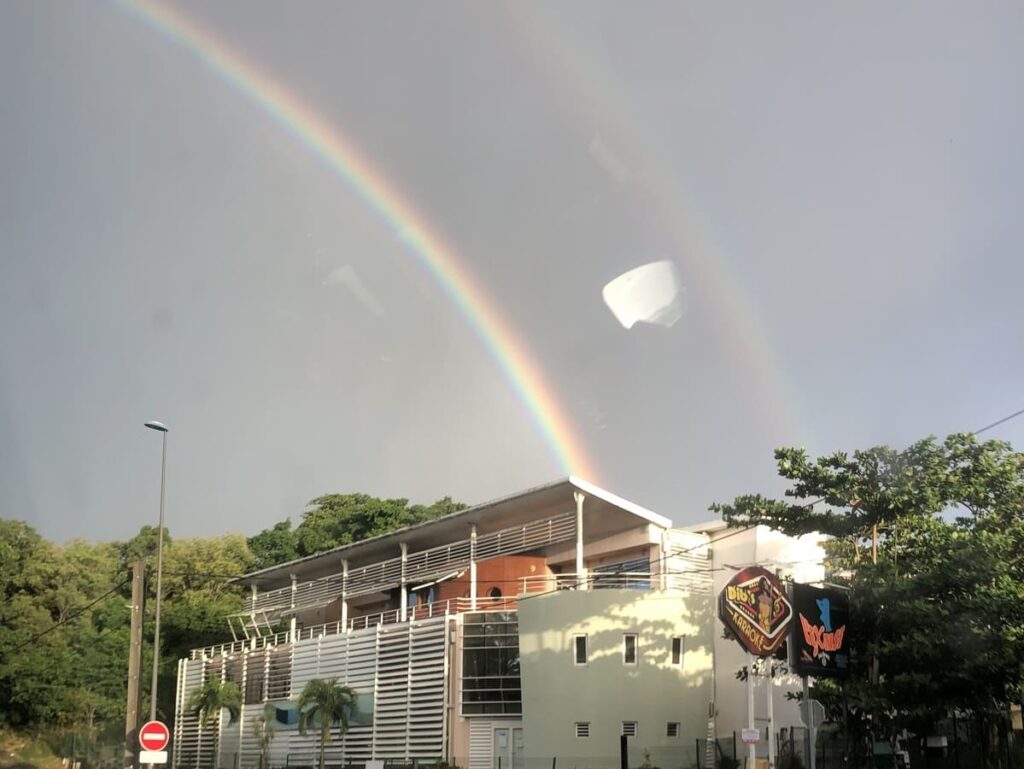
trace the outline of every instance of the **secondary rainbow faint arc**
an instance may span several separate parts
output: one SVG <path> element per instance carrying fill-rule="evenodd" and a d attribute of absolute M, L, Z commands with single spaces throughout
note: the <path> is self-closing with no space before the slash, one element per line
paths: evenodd
<path fill-rule="evenodd" d="M 119 5 L 200 59 L 218 76 L 276 120 L 346 182 L 380 216 L 395 229 L 479 336 L 514 388 L 554 454 L 562 472 L 597 480 L 595 468 L 543 371 L 457 258 L 454 252 L 415 209 L 355 147 L 352 142 L 293 93 L 231 49 L 227 44 L 177 9 L 147 0 L 119 0 Z"/>
<path fill-rule="evenodd" d="M 724 331 L 723 338 L 733 357 L 750 372 L 763 416 L 774 425 L 778 442 L 808 441 L 807 421 L 800 419 L 797 384 L 788 381 L 756 302 L 745 287 L 731 254 L 734 250 L 725 243 L 726 226 L 711 227 L 712 217 L 707 213 L 700 217 L 697 196 L 677 179 L 664 175 L 660 170 L 667 164 L 641 122 L 621 102 L 626 88 L 616 88 L 616 73 L 604 68 L 580 42 L 580 35 L 568 24 L 561 25 L 550 4 L 521 2 L 501 5 L 510 28 L 519 30 L 523 57 L 535 60 L 541 73 L 585 131 L 594 131 L 596 127 L 608 127 L 614 139 L 621 141 L 642 161 L 638 166 L 652 173 L 646 181 L 652 192 L 649 199 L 651 213 L 675 248 L 674 258 L 685 263 L 690 273 L 708 288 L 706 295 Z"/>

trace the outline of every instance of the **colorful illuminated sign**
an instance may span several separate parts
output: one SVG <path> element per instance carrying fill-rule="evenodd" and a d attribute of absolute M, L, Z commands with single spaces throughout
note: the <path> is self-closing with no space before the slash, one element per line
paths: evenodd
<path fill-rule="evenodd" d="M 821 676 L 844 676 L 848 674 L 849 660 L 847 626 L 849 614 L 849 605 L 847 597 L 842 591 L 814 587 L 810 585 L 796 584 L 793 588 L 793 604 L 797 619 L 793 626 L 792 641 L 793 670 L 800 675 Z"/>
<path fill-rule="evenodd" d="M 785 640 L 793 615 L 793 609 L 783 585 L 775 575 L 761 567 L 747 567 L 738 572 L 727 584 L 719 599 L 719 616 L 747 651 L 757 656 L 769 656 L 776 652 Z"/>

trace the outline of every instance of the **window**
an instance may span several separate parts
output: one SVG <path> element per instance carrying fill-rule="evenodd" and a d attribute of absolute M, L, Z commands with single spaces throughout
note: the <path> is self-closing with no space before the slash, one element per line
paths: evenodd
<path fill-rule="evenodd" d="M 622 735 L 629 737 L 636 737 L 638 732 L 638 726 L 636 721 L 624 721 L 622 724 Z"/>
<path fill-rule="evenodd" d="M 637 665 L 637 634 L 625 634 L 623 637 L 623 662 L 627 665 Z"/>
<path fill-rule="evenodd" d="M 574 635 L 574 665 L 586 665 L 588 661 L 587 635 Z"/>
<path fill-rule="evenodd" d="M 488 597 L 493 598 L 498 598 L 502 596 L 501 588 L 497 587 L 492 587 L 488 592 Z"/>
<path fill-rule="evenodd" d="M 463 691 L 462 715 L 491 715 L 518 714 L 522 712 L 522 701 L 519 665 L 518 628 L 516 613 L 501 612 L 465 613 L 464 620 L 462 682 Z"/>
<path fill-rule="evenodd" d="M 617 563 L 607 564 L 593 568 L 592 580 L 594 589 L 624 589 L 651 590 L 651 584 L 647 576 L 650 572 L 650 562 L 646 557 Z"/>
<path fill-rule="evenodd" d="M 680 728 L 681 726 L 680 722 L 667 722 L 666 736 L 670 738 L 678 738 L 680 735 Z"/>
<path fill-rule="evenodd" d="M 678 667 L 682 665 L 683 657 L 683 637 L 672 637 L 671 654 L 671 665 Z"/>
<path fill-rule="evenodd" d="M 589 738 L 590 734 L 590 722 L 575 722 L 575 736 L 578 738 Z"/>

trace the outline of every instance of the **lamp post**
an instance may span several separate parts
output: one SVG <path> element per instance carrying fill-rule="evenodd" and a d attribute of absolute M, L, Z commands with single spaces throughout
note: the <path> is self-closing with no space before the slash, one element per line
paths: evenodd
<path fill-rule="evenodd" d="M 162 583 L 162 559 L 164 524 L 164 509 L 168 428 L 163 423 L 156 421 L 145 422 L 145 427 L 162 433 L 162 451 L 160 497 L 159 526 L 158 535 L 156 588 L 154 630 L 153 656 L 151 691 L 150 721 L 156 720 L 157 706 L 160 618 Z"/>

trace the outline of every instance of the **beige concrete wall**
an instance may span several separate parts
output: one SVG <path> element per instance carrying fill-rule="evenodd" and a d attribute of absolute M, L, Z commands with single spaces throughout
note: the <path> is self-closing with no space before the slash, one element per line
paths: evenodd
<path fill-rule="evenodd" d="M 593 591 L 567 591 L 521 600 L 519 610 L 525 749 L 532 764 L 549 757 L 592 759 L 587 766 L 617 765 L 622 721 L 637 721 L 639 734 L 631 743 L 631 763 L 640 764 L 643 747 L 651 750 L 652 761 L 662 767 L 690 766 L 696 738 L 705 736 L 711 672 L 712 618 L 711 597 L 664 591 L 597 590 Z M 639 635 L 639 664 L 624 665 L 622 651 L 625 632 Z M 573 639 L 576 634 L 588 635 L 589 659 L 585 666 L 574 665 Z M 671 638 L 684 636 L 684 656 L 681 668 L 671 665 Z M 591 736 L 583 740 L 574 736 L 574 725 L 582 720 L 591 723 Z M 672 739 L 666 736 L 668 721 L 681 723 L 681 736 Z"/>

